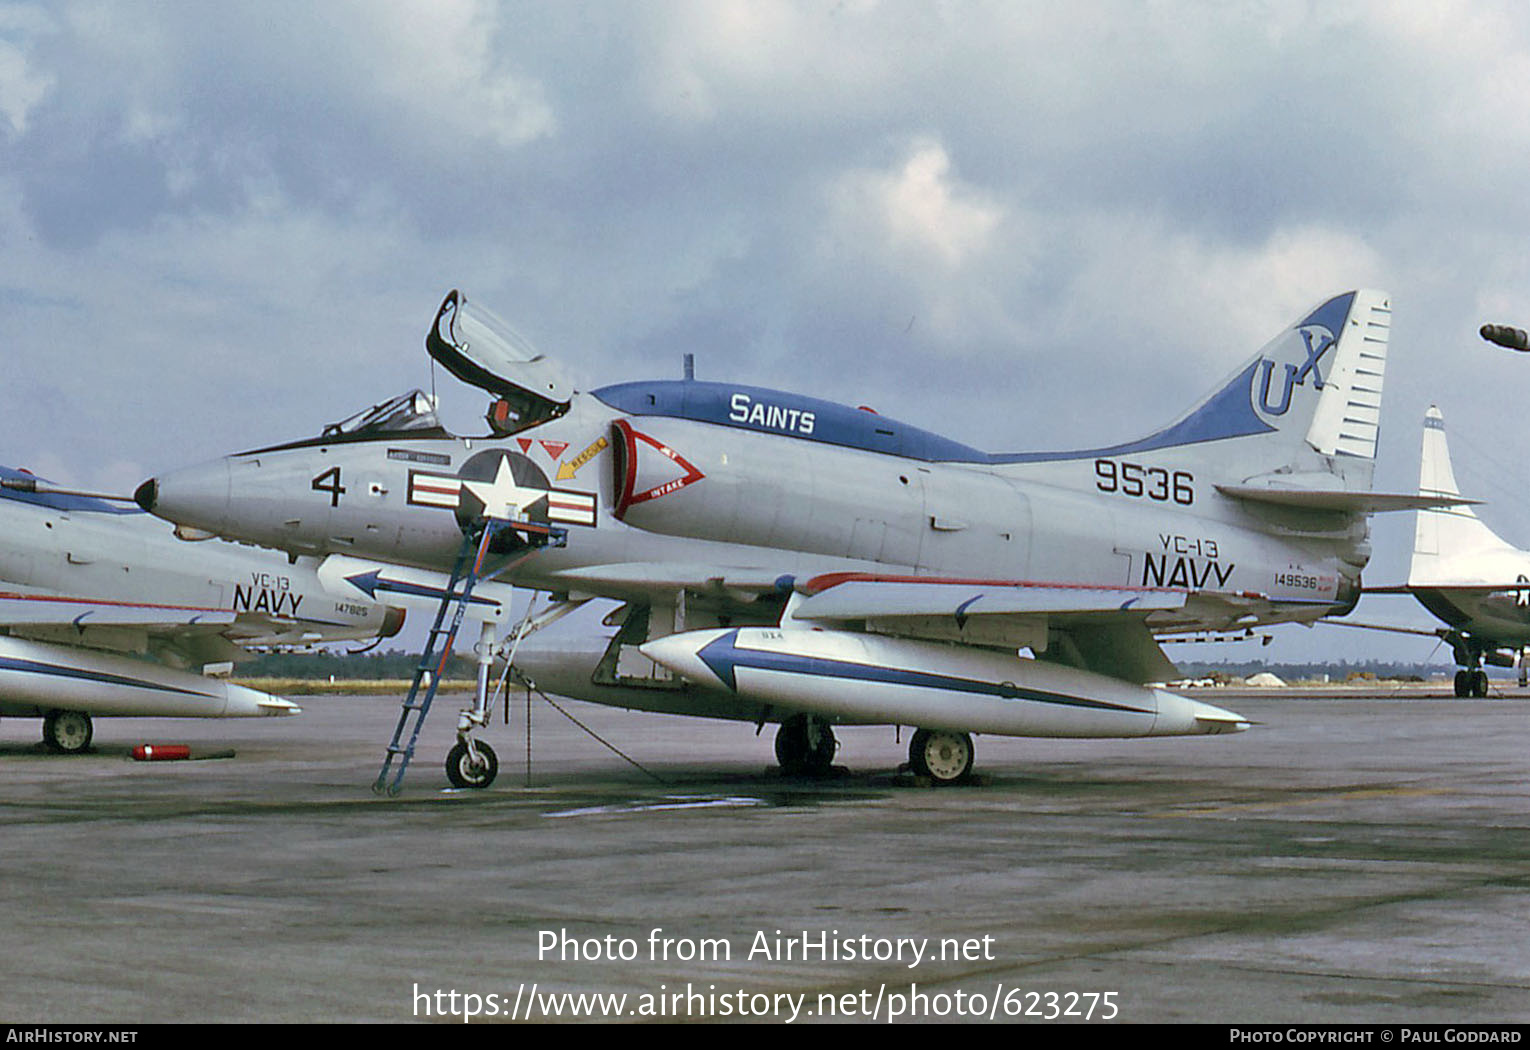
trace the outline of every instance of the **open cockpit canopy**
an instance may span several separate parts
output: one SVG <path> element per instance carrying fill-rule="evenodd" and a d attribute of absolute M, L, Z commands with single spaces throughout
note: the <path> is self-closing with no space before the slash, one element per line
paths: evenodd
<path fill-rule="evenodd" d="M 468 301 L 455 289 L 445 298 L 426 337 L 427 352 L 456 377 L 491 394 L 495 400 L 488 413 L 489 424 L 501 435 L 519 431 L 561 416 L 568 410 L 573 391 L 557 365 L 534 349 L 528 342 L 493 313 Z"/>

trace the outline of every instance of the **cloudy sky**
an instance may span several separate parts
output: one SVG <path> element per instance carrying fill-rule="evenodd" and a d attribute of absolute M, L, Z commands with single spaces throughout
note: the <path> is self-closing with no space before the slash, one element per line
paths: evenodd
<path fill-rule="evenodd" d="M 1530 358 L 1490 347 L 1475 334 L 1484 320 L 1530 326 L 1530 12 L 1516 2 L 1124 3 L 474 3 L 60 3 L 0 3 L 0 330 L 5 360 L 1 460 L 71 483 L 128 491 L 147 475 L 235 449 L 299 436 L 396 392 L 432 382 L 421 337 L 442 295 L 457 286 L 506 318 L 586 385 L 679 374 L 683 352 L 696 353 L 698 376 L 778 387 L 862 405 L 992 450 L 1055 448 L 1128 440 L 1173 418 L 1308 306 L 1352 286 L 1389 290 L 1395 309 L 1378 485 L 1406 491 L 1416 482 L 1420 419 L 1431 402 L 1445 412 L 1463 484 L 1494 502 L 1483 514 L 1508 537 L 1530 547 L 1530 507 L 1519 462 L 1530 445 Z M 1378 523 L 1372 583 L 1405 575 L 1411 519 Z M 481 404 L 440 375 L 450 423 L 470 430 Z M 1334 654 L 1417 653 L 1334 629 Z M 1371 617 L 1429 622 L 1395 599 Z"/>

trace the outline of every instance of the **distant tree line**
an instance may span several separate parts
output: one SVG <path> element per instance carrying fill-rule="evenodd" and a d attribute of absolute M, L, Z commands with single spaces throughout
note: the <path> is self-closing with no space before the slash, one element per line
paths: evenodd
<path fill-rule="evenodd" d="M 1319 678 L 1326 674 L 1331 681 L 1341 682 L 1350 677 L 1364 675 L 1393 680 L 1426 679 L 1451 672 L 1450 666 L 1432 663 L 1414 663 L 1378 660 L 1299 663 L 1282 663 L 1251 660 L 1245 661 L 1201 662 L 1193 661 L 1178 662 L 1177 666 L 1184 677 L 1195 678 L 1218 676 L 1244 678 L 1263 672 L 1269 672 L 1287 681 Z"/>

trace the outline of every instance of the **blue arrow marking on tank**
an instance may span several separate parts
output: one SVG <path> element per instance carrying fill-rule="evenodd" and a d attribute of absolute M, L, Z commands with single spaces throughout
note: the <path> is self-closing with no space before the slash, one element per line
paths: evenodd
<path fill-rule="evenodd" d="M 927 688 L 1070 706 L 1148 714 L 1154 712 L 1125 705 L 1024 688 L 1010 682 L 995 683 L 932 673 L 868 665 L 845 661 L 737 647 L 738 628 L 708 643 L 696 655 L 730 689 L 737 692 L 736 672 L 739 668 Z"/>
<path fill-rule="evenodd" d="M 403 595 L 441 599 L 446 593 L 445 588 L 433 587 L 384 578 L 380 569 L 367 572 L 345 577 L 346 581 L 371 598 L 375 599 L 378 591 L 391 592 Z M 470 599 L 471 603 L 490 605 L 499 604 L 492 599 L 474 595 Z"/>

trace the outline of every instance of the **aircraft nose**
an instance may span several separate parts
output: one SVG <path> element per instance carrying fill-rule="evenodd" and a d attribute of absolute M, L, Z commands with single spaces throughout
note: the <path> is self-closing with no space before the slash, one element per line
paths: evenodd
<path fill-rule="evenodd" d="M 134 499 L 138 506 L 146 512 L 153 513 L 158 497 L 158 483 L 156 478 L 150 478 L 141 484 L 134 492 Z"/>
<path fill-rule="evenodd" d="M 216 531 L 224 525 L 229 511 L 229 467 L 226 461 L 218 460 L 196 466 L 159 474 L 143 482 L 134 493 L 134 501 L 145 511 L 179 525 Z"/>

